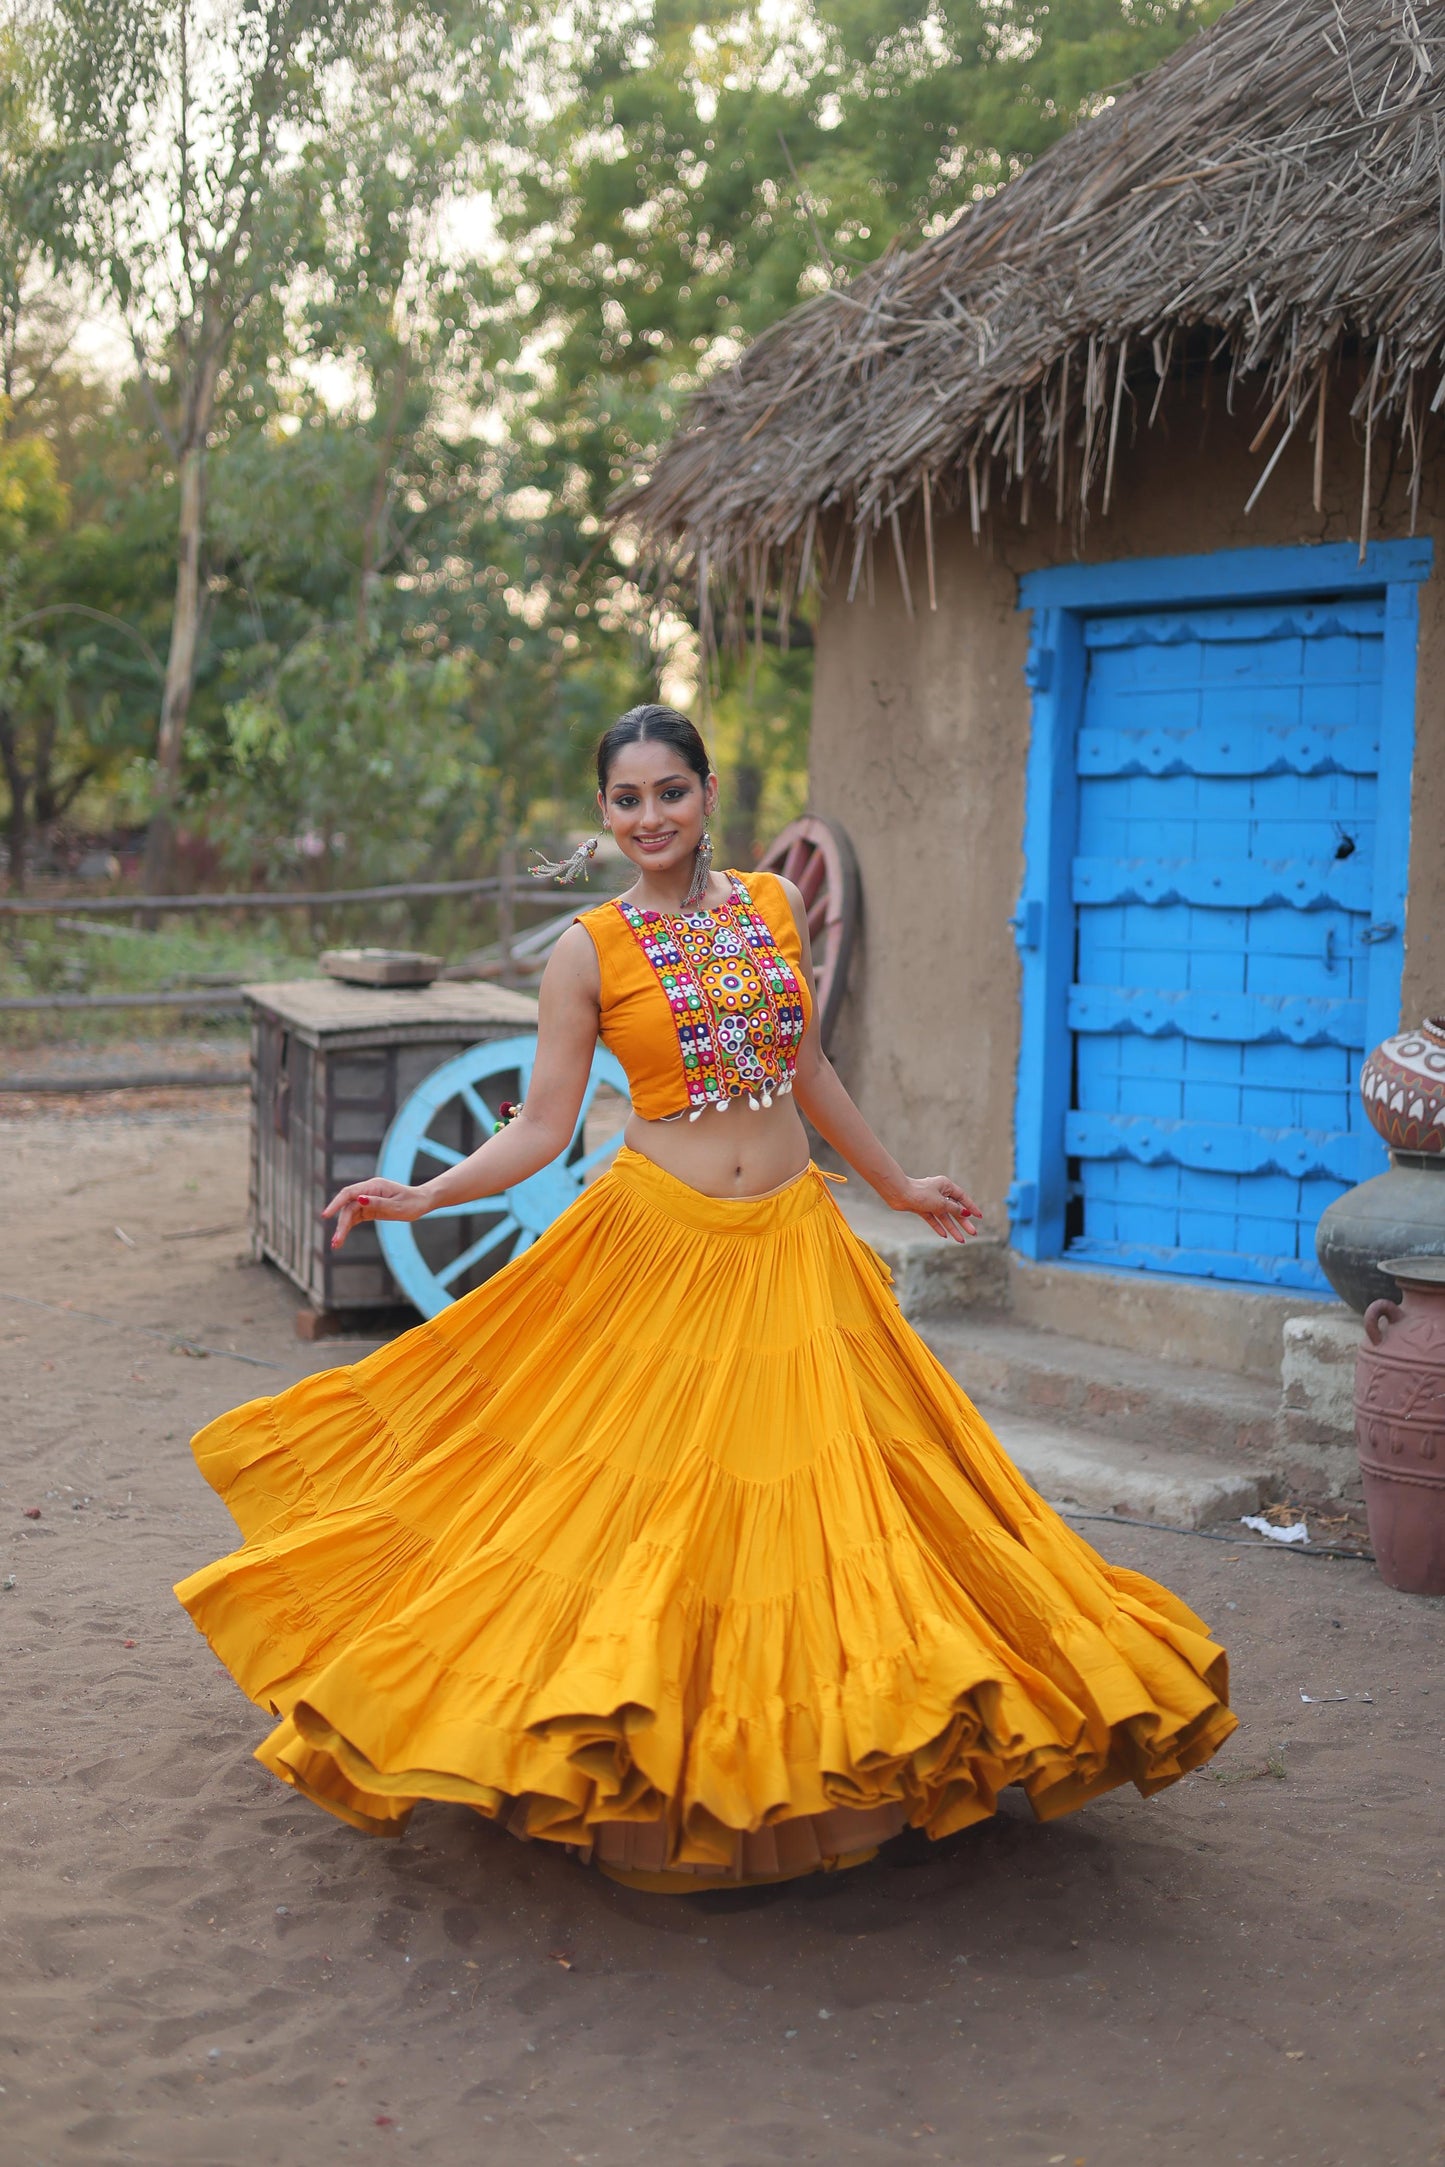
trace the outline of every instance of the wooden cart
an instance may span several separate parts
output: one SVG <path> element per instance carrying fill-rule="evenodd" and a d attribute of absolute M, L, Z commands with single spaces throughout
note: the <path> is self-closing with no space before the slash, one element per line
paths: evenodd
<path fill-rule="evenodd" d="M 339 1254 L 333 1253 L 321 1209 L 339 1187 L 375 1173 L 380 1146 L 398 1110 L 433 1069 L 479 1042 L 536 1028 L 537 1002 L 529 995 L 491 985 L 440 982 L 417 988 L 360 987 L 322 978 L 243 987 L 251 1024 L 250 1224 L 254 1254 L 277 1263 L 312 1304 L 298 1319 L 298 1329 L 308 1338 L 333 1327 L 339 1313 L 389 1308 L 402 1299 L 383 1260 L 374 1225 L 358 1227 Z"/>

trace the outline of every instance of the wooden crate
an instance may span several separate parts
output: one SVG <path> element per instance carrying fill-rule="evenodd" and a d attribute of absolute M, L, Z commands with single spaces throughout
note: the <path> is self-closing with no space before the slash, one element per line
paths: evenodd
<path fill-rule="evenodd" d="M 357 1227 L 339 1255 L 330 1249 L 331 1224 L 319 1215 L 338 1188 L 373 1174 L 383 1139 L 399 1107 L 437 1066 L 479 1042 L 536 1030 L 537 1003 L 527 995 L 497 986 L 442 982 L 415 988 L 363 988 L 324 978 L 243 987 L 251 1022 L 250 1226 L 254 1253 L 274 1261 L 322 1313 L 389 1307 L 401 1299 L 382 1257 L 374 1225 Z"/>

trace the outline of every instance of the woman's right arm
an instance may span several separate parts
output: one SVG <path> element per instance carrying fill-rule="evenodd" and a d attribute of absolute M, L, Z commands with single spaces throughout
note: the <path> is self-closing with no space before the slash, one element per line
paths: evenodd
<path fill-rule="evenodd" d="M 345 1187 L 327 1206 L 323 1216 L 337 1219 L 331 1247 L 340 1248 L 354 1225 L 378 1219 L 413 1220 L 438 1207 L 496 1195 L 534 1174 L 564 1151 L 573 1134 L 586 1087 L 599 1031 L 600 974 L 593 941 L 581 925 L 572 925 L 558 943 L 544 973 L 540 990 L 537 1053 L 522 1112 L 469 1156 L 425 1183 L 411 1186 L 376 1177 Z"/>

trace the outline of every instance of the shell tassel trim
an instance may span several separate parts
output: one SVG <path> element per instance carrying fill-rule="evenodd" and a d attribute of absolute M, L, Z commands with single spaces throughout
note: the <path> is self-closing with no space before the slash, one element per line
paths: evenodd
<path fill-rule="evenodd" d="M 589 864 L 598 850 L 598 837 L 588 837 L 566 860 L 552 860 L 542 855 L 529 869 L 531 877 L 551 879 L 563 884 L 573 884 L 579 877 L 587 878 Z"/>

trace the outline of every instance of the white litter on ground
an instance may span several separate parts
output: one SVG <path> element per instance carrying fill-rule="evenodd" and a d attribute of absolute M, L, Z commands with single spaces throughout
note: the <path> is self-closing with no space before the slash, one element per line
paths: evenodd
<path fill-rule="evenodd" d="M 1310 1539 L 1306 1522 L 1302 1520 L 1290 1526 L 1279 1526 L 1258 1515 L 1240 1516 L 1242 1524 L 1273 1541 L 1289 1544 L 1307 1543 Z"/>

